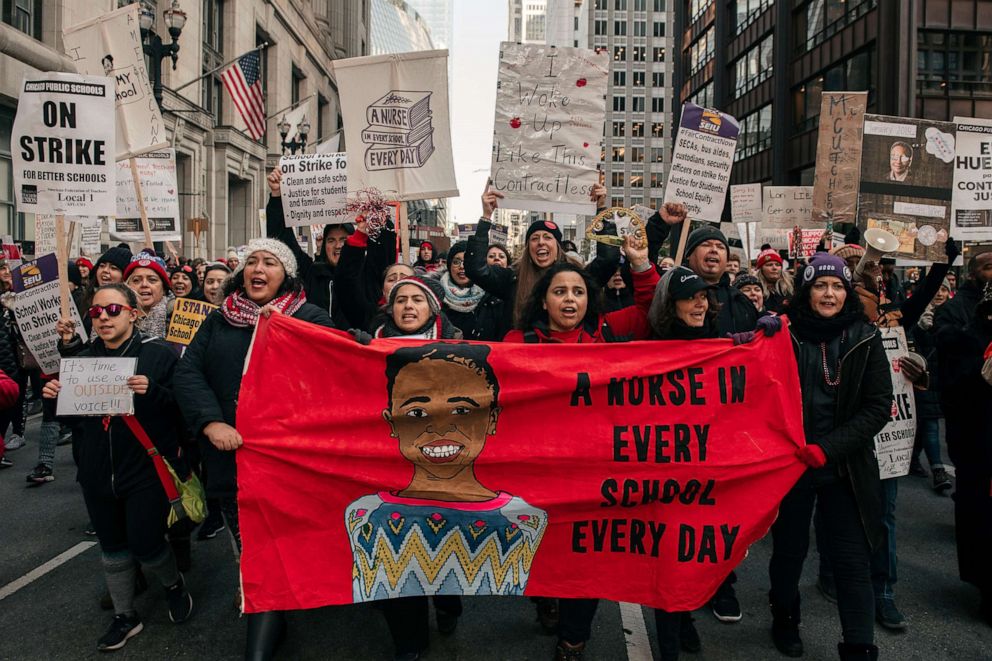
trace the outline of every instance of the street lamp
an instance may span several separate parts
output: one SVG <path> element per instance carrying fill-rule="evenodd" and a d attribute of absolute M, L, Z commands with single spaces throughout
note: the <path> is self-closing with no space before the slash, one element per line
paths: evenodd
<path fill-rule="evenodd" d="M 171 6 L 163 12 L 163 20 L 172 39 L 172 43 L 164 44 L 161 37 L 152 30 L 155 20 L 155 16 L 152 10 L 146 5 L 142 5 L 139 14 L 139 25 L 143 43 L 143 53 L 150 58 L 151 68 L 150 76 L 153 86 L 153 93 L 156 101 L 161 109 L 163 97 L 161 62 L 165 57 L 171 57 L 173 70 L 176 70 L 179 47 L 178 40 L 187 19 L 187 13 L 180 8 L 178 0 L 173 0 Z"/>
<path fill-rule="evenodd" d="M 294 139 L 287 141 L 287 138 L 292 126 L 285 115 L 277 126 L 281 137 L 281 146 L 284 154 L 288 149 L 291 155 L 295 154 L 298 148 L 302 154 L 305 150 L 308 135 L 312 125 L 304 114 L 298 127 L 298 134 Z"/>

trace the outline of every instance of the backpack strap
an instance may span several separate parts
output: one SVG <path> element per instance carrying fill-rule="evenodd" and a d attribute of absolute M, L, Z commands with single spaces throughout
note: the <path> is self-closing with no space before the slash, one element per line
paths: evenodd
<path fill-rule="evenodd" d="M 163 458 L 141 425 L 133 415 L 121 416 L 131 432 L 143 446 L 152 460 L 161 483 L 170 502 L 178 501 L 180 497 L 174 481 Z"/>

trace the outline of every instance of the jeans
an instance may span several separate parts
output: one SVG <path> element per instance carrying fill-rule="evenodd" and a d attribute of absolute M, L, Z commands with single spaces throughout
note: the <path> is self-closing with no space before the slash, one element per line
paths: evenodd
<path fill-rule="evenodd" d="M 914 452 L 914 459 L 918 460 L 920 451 L 925 452 L 931 469 L 943 466 L 941 454 L 939 435 L 939 418 L 921 418 L 917 420 L 916 441 L 916 446 L 920 449 Z"/>
<path fill-rule="evenodd" d="M 56 407 L 57 403 L 55 399 L 43 399 L 42 404 L 42 419 L 38 452 L 38 463 L 46 466 L 53 469 L 55 453 L 60 434 L 60 424 L 56 419 Z"/>
<path fill-rule="evenodd" d="M 836 592 L 844 642 L 854 644 L 872 644 L 874 633 L 874 601 L 870 566 L 871 552 L 851 486 L 843 479 L 817 485 L 808 470 L 783 499 L 778 517 L 772 527 L 773 551 L 769 566 L 772 603 L 789 610 L 799 603 L 799 582 L 809 547 L 809 525 L 815 508 L 819 514 L 821 554 L 827 555 L 836 575 Z"/>

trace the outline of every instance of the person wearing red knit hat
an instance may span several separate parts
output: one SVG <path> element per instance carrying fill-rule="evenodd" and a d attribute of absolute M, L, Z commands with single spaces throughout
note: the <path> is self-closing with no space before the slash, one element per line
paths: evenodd
<path fill-rule="evenodd" d="M 761 285 L 764 295 L 766 309 L 776 313 L 782 313 L 794 293 L 794 282 L 792 277 L 783 267 L 783 259 L 776 250 L 766 249 L 759 254 L 756 263 L 757 270 L 756 275 Z"/>
<path fill-rule="evenodd" d="M 170 279 L 164 261 L 151 253 L 141 252 L 134 256 L 124 271 L 124 282 L 137 294 L 139 305 L 139 318 L 136 325 L 145 337 L 165 337 L 168 323 L 168 306 L 171 295 Z"/>
<path fill-rule="evenodd" d="M 828 557 L 835 572 L 837 603 L 844 638 L 838 647 L 841 659 L 878 659 L 878 649 L 874 644 L 874 596 L 870 566 L 872 548 L 882 539 L 883 528 L 879 469 L 874 453 L 874 438 L 890 418 L 893 394 L 889 366 L 878 329 L 865 321 L 862 303 L 853 290 L 850 269 L 841 257 L 818 253 L 803 270 L 799 286 L 789 308 L 790 326 L 799 374 L 806 445 L 796 451 L 798 459 L 809 468 L 781 502 L 779 515 L 772 527 L 773 552 L 769 566 L 771 585 L 769 596 L 773 616 L 772 635 L 776 648 L 785 656 L 796 657 L 803 655 L 803 644 L 799 634 L 800 609 L 799 584 L 809 545 L 809 529 L 815 506 L 823 544 L 819 551 Z"/>
<path fill-rule="evenodd" d="M 90 273 L 93 268 L 93 262 L 85 257 L 78 257 L 75 261 L 76 266 L 79 268 L 81 278 L 85 282 L 87 281 Z"/>

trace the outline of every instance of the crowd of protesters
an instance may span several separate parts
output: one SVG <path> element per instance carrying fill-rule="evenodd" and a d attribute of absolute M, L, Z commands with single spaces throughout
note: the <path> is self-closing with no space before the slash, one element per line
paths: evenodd
<path fill-rule="evenodd" d="M 62 318 L 56 327 L 61 355 L 136 357 L 133 418 L 57 418 L 58 375 L 43 375 L 26 349 L 10 311 L 11 269 L 0 260 L 0 287 L 7 310 L 0 319 L 0 467 L 11 467 L 10 452 L 25 446 L 25 416 L 42 412 L 36 464 L 26 480 L 37 487 L 54 480 L 55 447 L 70 442 L 92 530 L 100 544 L 112 624 L 98 642 L 99 650 L 118 650 L 143 629 L 133 598 L 152 579 L 165 591 L 170 619 L 178 624 L 192 616 L 194 588 L 182 578 L 191 563 L 191 525 L 167 526 L 168 501 L 147 444 L 168 460 L 180 479 L 195 473 L 205 484 L 208 514 L 196 535 L 202 541 L 228 530 L 236 563 L 241 550 L 236 454 L 243 441 L 235 419 L 243 367 L 259 317 L 280 314 L 347 332 L 364 345 L 382 338 L 435 339 L 537 344 L 654 341 L 663 352 L 670 342 L 728 338 L 738 345 L 780 332 L 789 333 L 798 368 L 806 444 L 796 455 L 809 468 L 783 500 L 773 528 L 768 597 L 773 645 L 783 656 L 801 657 L 799 581 L 809 548 L 809 526 L 813 521 L 820 562 L 817 586 L 837 607 L 843 635 L 837 649 L 841 659 L 878 659 L 873 625 L 902 630 L 908 624 L 896 605 L 896 480 L 880 480 L 873 439 L 891 417 L 892 383 L 879 328 L 903 326 L 913 346 L 899 368 L 915 387 L 919 421 L 912 473 L 927 475 L 919 460 L 925 454 L 934 491 L 942 495 L 953 487 L 960 577 L 981 591 L 981 616 L 992 626 L 992 570 L 984 554 L 992 545 L 992 416 L 975 414 L 992 406 L 992 252 L 970 258 L 958 283 L 946 264 L 933 264 L 924 277 L 900 283 L 889 264 L 868 262 L 857 239 L 797 263 L 765 245 L 753 265 L 732 254 L 727 238 L 712 224 L 687 232 L 682 263 L 674 263 L 686 213 L 680 204 L 667 204 L 647 221 L 645 242 L 627 236 L 620 249 L 597 241 L 595 258 L 586 264 L 555 222 L 538 219 L 527 228 L 519 257 L 490 240 L 490 217 L 503 196 L 487 189 L 476 233 L 442 254 L 424 241 L 412 266 L 396 262 L 394 227 L 371 236 L 364 221 L 326 226 L 316 256 L 307 254 L 284 223 L 279 170 L 268 177 L 267 237 L 251 241 L 240 258 L 234 251 L 215 261 L 162 258 L 149 248 L 134 254 L 124 245 L 112 247 L 94 262 L 80 257 L 69 266 L 72 295 L 84 328 Z M 539 624 L 557 636 L 554 659 L 581 659 L 593 628 L 597 599 L 534 599 Z M 418 659 L 428 644 L 429 600 L 413 596 L 381 604 L 398 659 Z M 703 648 L 691 613 L 654 611 L 662 660 Z M 179 296 L 216 304 L 185 351 L 164 342 L 169 318 Z M 281 612 L 247 615 L 246 659 L 271 659 L 288 630 Z M 713 596 L 708 608 L 724 623 L 743 618 L 731 573 Z M 452 635 L 463 610 L 460 597 L 434 598 L 438 630 Z M 939 420 L 945 419 L 948 457 L 957 470 L 953 485 L 941 452 Z M 603 209 L 607 190 L 597 184 L 590 197 Z M 948 263 L 959 255 L 954 241 L 947 243 Z M 237 585 L 230 592 L 240 607 Z"/>

